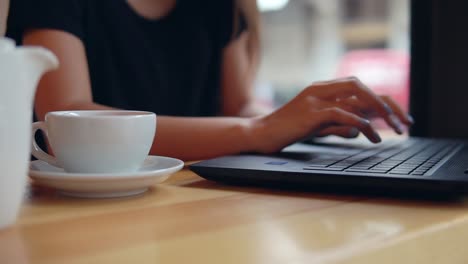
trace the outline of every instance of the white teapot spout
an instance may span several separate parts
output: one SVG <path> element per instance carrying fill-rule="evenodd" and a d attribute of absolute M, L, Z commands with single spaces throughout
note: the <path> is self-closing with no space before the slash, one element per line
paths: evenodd
<path fill-rule="evenodd" d="M 34 96 L 37 84 L 44 73 L 57 68 L 59 63 L 55 55 L 48 50 L 40 47 L 27 46 L 19 47 L 15 47 L 14 41 L 6 38 L 0 38 L 0 84 L 1 90 L 0 103 L 5 107 L 12 104 L 16 105 L 24 103 L 31 104 Z M 22 111 L 26 111 L 26 109 L 19 109 Z"/>
<path fill-rule="evenodd" d="M 36 87 L 41 77 L 47 72 L 55 69 L 59 66 L 58 60 L 54 54 L 48 50 L 40 47 L 19 47 L 17 49 L 18 63 L 20 63 L 19 67 L 22 69 L 29 90 L 29 94 L 28 98 L 33 99 L 36 89 Z"/>
<path fill-rule="evenodd" d="M 0 52 L 10 52 L 14 50 L 15 48 L 15 42 L 13 40 L 6 38 L 0 38 Z"/>

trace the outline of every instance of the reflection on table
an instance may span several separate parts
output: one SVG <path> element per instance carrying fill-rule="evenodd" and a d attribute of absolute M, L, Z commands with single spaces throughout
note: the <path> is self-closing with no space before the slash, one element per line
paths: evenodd
<path fill-rule="evenodd" d="M 53 190 L 31 186 L 17 225 L 11 229 L 0 231 L 0 263 L 468 263 L 468 254 L 464 248 L 464 242 L 468 234 L 468 205 L 463 201 L 423 201 L 278 190 L 224 185 L 204 180 L 188 170 L 184 170 L 176 174 L 163 184 L 154 187 L 147 194 L 125 199 L 75 199 L 62 196 Z"/>

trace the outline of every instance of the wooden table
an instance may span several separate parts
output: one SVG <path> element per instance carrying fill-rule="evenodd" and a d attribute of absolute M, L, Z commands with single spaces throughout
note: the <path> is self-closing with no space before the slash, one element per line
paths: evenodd
<path fill-rule="evenodd" d="M 126 199 L 94 200 L 66 198 L 52 191 L 32 186 L 15 227 L 0 232 L 0 263 L 204 263 L 442 263 L 468 263 L 468 205 L 464 202 L 430 202 L 308 193 L 228 186 L 206 181 L 186 169 L 173 176 L 165 183 L 140 196 Z"/>

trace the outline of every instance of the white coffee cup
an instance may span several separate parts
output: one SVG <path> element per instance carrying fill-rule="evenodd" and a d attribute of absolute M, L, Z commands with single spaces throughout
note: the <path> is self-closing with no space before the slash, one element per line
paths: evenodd
<path fill-rule="evenodd" d="M 109 111 L 59 111 L 46 114 L 45 122 L 37 122 L 33 124 L 32 155 L 38 159 L 47 162 L 52 165 L 63 168 L 66 172 L 79 173 L 122 173 L 136 171 L 142 165 L 150 150 L 156 130 L 156 115 L 150 112 L 117 110 Z M 46 135 L 55 157 L 44 152 L 37 144 L 34 137 L 37 130 L 42 130 Z"/>

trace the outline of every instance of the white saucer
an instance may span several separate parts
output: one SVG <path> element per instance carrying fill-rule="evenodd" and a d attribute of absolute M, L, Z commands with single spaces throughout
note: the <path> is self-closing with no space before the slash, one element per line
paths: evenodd
<path fill-rule="evenodd" d="M 128 196 L 143 193 L 151 186 L 164 181 L 173 173 L 178 171 L 185 165 L 182 161 L 177 159 L 159 156 L 148 156 L 139 170 L 131 173 L 99 173 L 95 174 L 85 173 L 66 173 L 63 169 L 51 165 L 43 161 L 36 160 L 30 163 L 29 175 L 34 181 L 38 185 L 50 187 L 57 189 L 62 193 L 70 196 L 92 198 L 107 198 Z"/>

